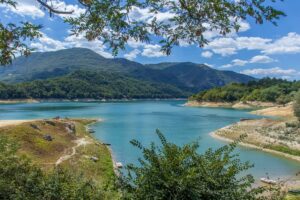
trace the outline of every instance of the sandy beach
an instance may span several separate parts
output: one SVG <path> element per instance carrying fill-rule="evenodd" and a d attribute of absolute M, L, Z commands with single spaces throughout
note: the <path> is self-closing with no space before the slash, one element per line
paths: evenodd
<path fill-rule="evenodd" d="M 33 120 L 0 120 L 0 127 L 2 127 L 12 125 L 18 125 L 26 122 L 35 121 Z"/>

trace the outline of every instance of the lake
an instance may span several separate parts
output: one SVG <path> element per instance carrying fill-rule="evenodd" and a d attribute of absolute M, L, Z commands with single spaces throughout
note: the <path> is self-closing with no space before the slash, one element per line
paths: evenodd
<path fill-rule="evenodd" d="M 47 102 L 32 104 L 20 104 L 0 105 L 0 119 L 31 119 L 50 118 L 55 116 L 85 118 L 100 118 L 105 121 L 92 125 L 95 132 L 94 136 L 101 141 L 112 144 L 112 148 L 115 160 L 122 162 L 123 164 L 130 163 L 137 163 L 137 158 L 141 155 L 138 149 L 133 146 L 128 142 L 133 139 L 139 140 L 142 144 L 147 145 L 152 141 L 159 142 L 155 132 L 157 128 L 163 132 L 169 141 L 173 142 L 180 145 L 197 140 L 199 140 L 200 146 L 199 151 L 201 152 L 210 147 L 214 149 L 220 147 L 226 143 L 210 137 L 208 133 L 238 121 L 242 118 L 260 118 L 259 116 L 251 115 L 245 110 L 239 110 L 220 108 L 203 108 L 183 107 L 184 101 L 173 101 L 139 101 L 117 102 Z M 275 155 L 248 148 L 240 147 L 235 151 L 240 154 L 241 161 L 249 161 L 256 166 L 248 171 L 258 178 L 264 176 L 268 173 L 271 178 L 286 177 L 293 176 L 300 168 L 300 163 Z"/>

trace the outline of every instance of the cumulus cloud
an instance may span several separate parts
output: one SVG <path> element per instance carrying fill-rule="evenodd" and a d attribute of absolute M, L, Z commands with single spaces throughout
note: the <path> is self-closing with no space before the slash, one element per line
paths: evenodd
<path fill-rule="evenodd" d="M 258 37 L 240 37 L 232 38 L 225 37 L 221 38 L 217 38 L 213 40 L 206 46 L 203 48 L 205 49 L 213 51 L 215 54 L 219 54 L 223 56 L 227 56 L 236 54 L 238 50 L 245 50 L 243 49 L 251 50 L 264 49 L 268 43 L 272 41 L 271 39 L 267 39 Z"/>
<path fill-rule="evenodd" d="M 144 47 L 144 48 L 141 55 L 148 57 L 161 57 L 166 56 L 163 52 L 159 51 L 161 50 L 161 46 L 160 46 L 156 44 L 155 45 L 151 44 L 146 44 Z"/>
<path fill-rule="evenodd" d="M 270 63 L 278 61 L 274 59 L 269 57 L 270 56 L 262 55 L 258 55 L 253 57 L 252 57 L 249 62 L 250 63 Z"/>
<path fill-rule="evenodd" d="M 142 42 L 133 40 L 129 40 L 128 42 L 128 46 L 129 46 L 139 51 L 141 51 L 140 52 L 136 54 L 136 56 L 141 53 L 142 56 L 149 57 L 160 57 L 167 56 L 162 52 L 161 51 L 161 46 L 157 44 L 149 44 Z M 133 55 L 134 52 L 133 51 L 131 55 Z M 124 56 L 128 56 L 126 53 Z M 128 53 L 129 54 L 132 52 Z"/>
<path fill-rule="evenodd" d="M 137 49 L 135 49 L 130 52 L 126 54 L 124 54 L 124 57 L 129 60 L 132 60 L 136 58 L 139 53 L 140 55 L 141 51 Z"/>
<path fill-rule="evenodd" d="M 67 16 L 68 17 L 77 17 L 85 12 L 85 9 L 81 8 L 77 5 L 71 4 L 67 4 L 63 1 L 59 0 L 54 0 L 50 2 L 47 3 L 50 5 L 54 8 L 61 11 L 73 11 L 73 13 L 69 15 L 65 15 L 61 14 L 57 15 L 63 18 Z"/>
<path fill-rule="evenodd" d="M 240 72 L 247 75 L 258 76 L 263 76 L 280 77 L 288 77 L 292 78 L 292 77 L 300 79 L 299 78 L 300 72 L 294 69 L 283 69 L 279 67 L 276 67 L 272 68 L 263 68 L 247 69 Z"/>
<path fill-rule="evenodd" d="M 211 58 L 213 55 L 213 53 L 209 51 L 205 51 L 201 53 L 201 56 L 205 58 Z"/>
<path fill-rule="evenodd" d="M 175 16 L 175 14 L 167 11 L 165 12 L 150 12 L 152 11 L 148 8 L 142 8 L 136 7 L 134 6 L 130 12 L 129 15 L 129 20 L 132 21 L 140 21 L 151 22 L 155 17 L 157 21 L 158 22 L 167 21 Z"/>
<path fill-rule="evenodd" d="M 41 18 L 45 16 L 45 14 L 39 7 L 39 6 L 35 0 L 16 0 L 17 4 L 16 8 L 15 8 L 12 6 L 4 4 L 0 4 L 0 8 L 1 7 L 5 9 L 5 12 L 10 12 L 19 15 L 23 17 L 30 17 L 34 19 L 39 18 Z"/>
<path fill-rule="evenodd" d="M 275 62 L 278 61 L 268 56 L 264 55 L 258 55 L 251 58 L 252 59 L 246 60 L 236 59 L 232 60 L 230 64 L 226 64 L 221 66 L 220 68 L 229 68 L 237 66 L 245 66 L 247 64 L 252 63 L 250 64 L 254 63 L 258 63 L 262 64 Z"/>
<path fill-rule="evenodd" d="M 12 6 L 3 4 L 0 4 L 0 7 L 4 8 L 6 13 L 7 12 L 11 12 L 23 17 L 30 17 L 34 19 L 38 18 L 42 18 L 46 15 L 44 11 L 40 8 L 40 4 L 38 4 L 36 0 L 16 0 L 17 4 L 16 9 Z M 66 4 L 64 1 L 58 0 L 48 1 L 47 3 L 54 8 L 61 11 L 74 11 L 73 14 L 69 15 L 63 15 L 59 14 L 58 16 L 63 18 L 64 17 L 68 16 L 69 17 L 76 17 L 85 12 L 85 9 L 81 8 L 77 5 L 70 4 Z"/>
<path fill-rule="evenodd" d="M 281 54 L 285 54 L 300 53 L 300 35 L 296 33 L 292 32 L 281 38 L 273 40 L 268 38 L 254 37 L 221 37 L 213 39 L 208 45 L 203 48 L 209 50 L 216 54 L 223 56 L 228 56 L 236 54 L 239 50 L 257 50 L 266 55 Z"/>
<path fill-rule="evenodd" d="M 266 54 L 287 54 L 296 53 L 300 53 L 300 35 L 294 32 L 290 32 L 292 33 L 288 33 L 288 35 L 281 38 L 268 45 L 267 48 L 263 49 L 262 52 Z"/>
<path fill-rule="evenodd" d="M 42 52 L 49 51 L 55 51 L 67 48 L 78 47 L 84 48 L 88 48 L 103 56 L 107 58 L 111 58 L 113 57 L 110 53 L 106 51 L 106 48 L 102 41 L 96 40 L 92 42 L 86 40 L 84 36 L 83 35 L 75 36 L 74 35 L 66 37 L 63 41 L 57 40 L 50 37 L 47 34 L 43 33 L 41 34 L 44 36 L 38 39 L 34 42 L 30 43 L 30 47 L 35 48 L 37 52 L 38 51 Z"/>

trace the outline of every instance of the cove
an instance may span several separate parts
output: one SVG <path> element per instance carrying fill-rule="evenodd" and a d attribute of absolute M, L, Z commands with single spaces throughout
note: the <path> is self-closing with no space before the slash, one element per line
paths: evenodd
<path fill-rule="evenodd" d="M 139 101 L 117 102 L 48 102 L 29 104 L 0 104 L 0 120 L 17 119 L 34 119 L 51 118 L 57 116 L 65 117 L 88 118 L 100 118 L 105 121 L 92 125 L 95 131 L 94 136 L 98 139 L 106 143 L 110 143 L 115 159 L 125 164 L 130 163 L 137 163 L 137 158 L 141 155 L 140 151 L 129 143 L 130 140 L 135 139 L 139 140 L 144 145 L 148 145 L 152 142 L 159 142 L 154 129 L 160 129 L 165 135 L 169 141 L 180 145 L 198 140 L 200 144 L 199 152 L 203 152 L 208 148 L 217 148 L 227 143 L 212 138 L 208 133 L 238 121 L 242 118 L 260 118 L 260 116 L 251 115 L 245 110 L 238 110 L 222 108 L 203 108 L 183 107 L 184 101 L 167 100 L 165 101 Z M 257 178 L 264 177 L 267 172 L 271 178 L 286 178 L 295 175 L 300 169 L 300 163 L 279 156 L 253 149 L 243 147 L 239 147 L 235 152 L 239 154 L 242 161 L 249 161 L 254 164 L 254 168 L 248 171 Z"/>

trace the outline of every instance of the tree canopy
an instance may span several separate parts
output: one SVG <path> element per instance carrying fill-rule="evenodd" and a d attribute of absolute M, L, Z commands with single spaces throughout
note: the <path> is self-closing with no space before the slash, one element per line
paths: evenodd
<path fill-rule="evenodd" d="M 160 139 L 161 146 L 157 146 L 153 143 L 148 147 L 144 147 L 138 140 L 132 140 L 131 143 L 142 151 L 143 157 L 139 159 L 139 166 L 131 164 L 127 166 L 128 174 L 123 180 L 124 191 L 124 197 L 130 199 L 152 199 L 163 200 L 167 199 L 186 200 L 202 199 L 213 200 L 244 200 L 267 199 L 283 199 L 281 193 L 275 188 L 268 190 L 268 196 L 263 195 L 266 188 L 259 187 L 253 188 L 254 178 L 250 175 L 245 175 L 247 170 L 253 166 L 248 162 L 242 163 L 238 156 L 233 153 L 238 141 L 215 150 L 209 149 L 203 154 L 198 153 L 199 143 L 188 144 L 181 147 L 169 142 L 158 129 L 156 133 Z"/>
<path fill-rule="evenodd" d="M 201 47 L 208 43 L 205 33 L 207 31 L 216 31 L 222 35 L 239 30 L 241 21 L 250 19 L 254 20 L 257 24 L 262 24 L 267 21 L 276 25 L 276 22 L 280 17 L 286 15 L 281 11 L 275 8 L 271 5 L 281 0 L 241 0 L 237 1 L 229 0 L 180 0 L 176 1 L 172 0 L 147 0 L 143 1 L 137 0 L 79 0 L 75 1 L 81 7 L 85 9 L 85 12 L 76 17 L 72 16 L 73 10 L 61 10 L 54 6 L 55 0 L 36 0 L 39 5 L 49 12 L 50 16 L 57 14 L 65 15 L 65 22 L 71 25 L 71 34 L 77 35 L 82 34 L 90 41 L 97 39 L 102 41 L 110 47 L 115 56 L 120 49 L 124 49 L 127 43 L 131 41 L 149 42 L 156 38 L 162 46 L 160 50 L 169 55 L 173 46 L 177 45 L 181 42 L 197 45 Z M 22 22 L 19 24 L 12 23 L 6 24 L 0 23 L 0 65 L 9 64 L 16 55 L 21 54 L 28 55 L 32 49 L 28 47 L 26 41 L 41 37 L 40 29 L 42 25 L 35 25 L 28 22 Z M 132 16 L 133 9 L 139 9 L 149 13 L 149 19 L 145 20 Z M 15 0 L 0 0 L 0 4 L 6 4 L 15 7 L 19 7 Z M 161 15 L 169 16 L 161 19 Z"/>
<path fill-rule="evenodd" d="M 277 102 L 275 103 L 283 104 L 288 103 L 294 100 L 296 92 L 299 90 L 300 85 L 300 81 L 289 81 L 280 79 L 270 78 L 266 78 L 259 80 L 255 81 L 251 81 L 246 84 L 241 84 L 235 83 L 229 84 L 225 86 L 203 91 L 190 97 L 190 100 L 202 101 L 223 102 L 248 101 Z"/>

